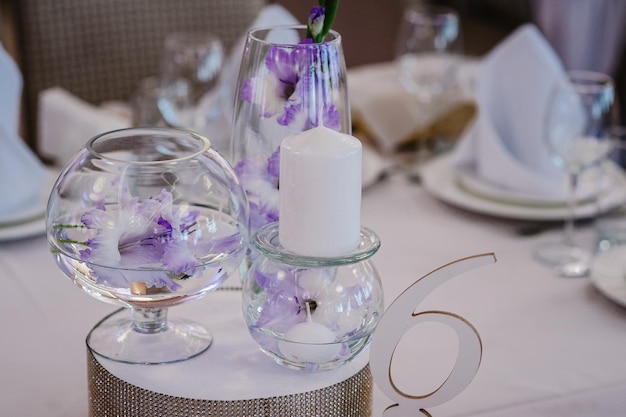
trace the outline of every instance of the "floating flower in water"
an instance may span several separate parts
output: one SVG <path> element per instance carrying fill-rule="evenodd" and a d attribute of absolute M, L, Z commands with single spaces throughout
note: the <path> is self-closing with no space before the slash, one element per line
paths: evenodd
<path fill-rule="evenodd" d="M 177 281 L 191 278 L 204 271 L 199 258 L 212 253 L 230 253 L 242 243 L 240 234 L 209 239 L 200 232 L 198 225 L 200 210 L 192 210 L 188 204 L 174 204 L 172 194 L 163 188 L 158 196 L 141 200 L 131 195 L 126 186 L 120 188 L 120 201 L 118 205 L 108 205 L 101 201 L 94 207 L 84 212 L 80 218 L 81 224 L 77 226 L 60 225 L 56 227 L 68 231 L 82 230 L 90 237 L 85 241 L 74 241 L 75 233 L 70 237 L 66 235 L 65 242 L 86 247 L 78 252 L 80 259 L 88 264 L 97 283 L 115 287 L 129 287 L 130 283 L 137 282 L 145 283 L 146 287 L 165 288 L 170 291 L 176 291 L 182 287 Z M 218 276 L 224 273 L 220 267 L 216 271 Z"/>
<path fill-rule="evenodd" d="M 349 311 L 337 312 L 337 306 L 342 300 L 360 300 L 364 306 L 367 301 L 363 294 L 367 292 L 360 285 L 353 285 L 347 288 L 340 282 L 335 279 L 336 268 L 306 269 L 293 268 L 270 274 L 264 274 L 257 270 L 254 277 L 255 283 L 265 294 L 265 300 L 262 311 L 253 328 L 271 328 L 275 331 L 283 333 L 287 331 L 297 324 L 307 322 L 307 309 L 315 322 L 326 327 L 338 335 L 349 336 L 350 331 L 359 328 L 359 324 L 363 319 L 362 308 L 357 301 L 351 302 Z"/>
<path fill-rule="evenodd" d="M 87 229 L 96 231 L 95 235 L 86 242 L 88 248 L 80 252 L 81 259 L 90 263 L 99 283 L 105 283 L 112 286 L 119 286 L 138 281 L 145 282 L 148 287 L 154 286 L 158 288 L 165 286 L 174 292 L 180 286 L 172 280 L 171 275 L 192 277 L 199 262 L 190 251 L 186 241 L 198 215 L 198 211 L 190 211 L 188 206 L 173 206 L 171 193 L 163 189 L 159 196 L 141 201 L 138 197 L 132 197 L 126 187 L 122 187 L 120 206 L 115 209 L 109 209 L 103 204 L 84 213 L 80 220 Z"/>
<path fill-rule="evenodd" d="M 342 347 L 336 352 L 340 357 L 350 354 L 348 347 L 343 342 L 362 332 L 369 305 L 368 289 L 358 284 L 346 285 L 346 281 L 336 279 L 336 267 L 304 269 L 293 267 L 274 271 L 255 268 L 253 276 L 255 292 L 264 293 L 263 302 L 258 309 L 260 312 L 254 323 L 248 324 L 253 336 L 258 343 L 271 351 L 276 349 L 280 339 L 265 337 L 264 329 L 271 329 L 276 334 L 287 334 L 298 325 L 310 321 L 336 335 L 336 342 Z"/>

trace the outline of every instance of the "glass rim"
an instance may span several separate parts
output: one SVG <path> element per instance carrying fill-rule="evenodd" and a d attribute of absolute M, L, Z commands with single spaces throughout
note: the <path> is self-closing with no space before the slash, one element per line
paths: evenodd
<path fill-rule="evenodd" d="M 267 257 L 290 265 L 306 267 L 326 267 L 339 266 L 353 264 L 363 261 L 371 257 L 379 250 L 381 243 L 380 239 L 375 232 L 365 227 L 361 227 L 358 247 L 345 255 L 329 257 L 317 256 L 310 256 L 297 254 L 283 247 L 279 240 L 279 222 L 277 221 L 265 225 L 258 230 L 253 237 L 253 243 L 256 248 Z"/>
<path fill-rule="evenodd" d="M 423 17 L 422 21 L 423 20 L 431 20 L 426 18 L 423 14 L 428 14 L 431 18 L 435 18 L 440 19 L 446 17 L 452 17 L 458 21 L 459 19 L 459 15 L 456 9 L 443 5 L 430 4 L 426 4 L 416 3 L 418 4 L 413 4 L 407 7 L 404 12 L 405 16 L 409 15 L 412 17 Z"/>
<path fill-rule="evenodd" d="M 614 88 L 615 84 L 614 80 L 610 75 L 596 71 L 584 70 L 567 70 L 561 79 L 561 81 L 573 85 L 576 91 L 587 93 L 591 93 L 604 90 L 608 87 Z"/>
<path fill-rule="evenodd" d="M 93 137 L 87 142 L 86 147 L 87 151 L 93 156 L 104 160 L 139 166 L 147 166 L 186 160 L 191 159 L 208 151 L 211 149 L 211 143 L 209 139 L 195 132 L 183 129 L 166 127 L 131 127 L 113 130 L 101 133 Z M 161 138 L 169 138 L 186 137 L 194 140 L 199 145 L 189 149 L 186 154 L 165 160 L 139 161 L 119 158 L 104 154 L 95 148 L 95 144 L 108 140 L 125 138 L 129 139 L 140 136 L 146 136 L 151 139 L 157 136 Z"/>
<path fill-rule="evenodd" d="M 306 46 L 318 44 L 318 43 L 304 44 L 285 42 L 276 42 L 268 41 L 259 37 L 257 34 L 263 32 L 268 32 L 272 30 L 290 30 L 305 31 L 306 33 L 307 26 L 302 24 L 298 24 L 296 25 L 281 25 L 271 26 L 273 25 L 255 27 L 249 30 L 246 36 L 248 41 L 253 40 L 257 42 L 268 46 L 283 47 Z M 319 43 L 319 44 L 341 44 L 341 37 L 340 33 L 333 29 L 331 29 L 324 41 Z M 300 41 L 304 39 L 303 37 Z"/>

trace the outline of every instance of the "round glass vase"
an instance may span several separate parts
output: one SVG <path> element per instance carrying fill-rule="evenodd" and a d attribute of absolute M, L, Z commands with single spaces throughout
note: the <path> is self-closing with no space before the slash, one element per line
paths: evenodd
<path fill-rule="evenodd" d="M 321 125 L 346 134 L 351 134 L 351 121 L 347 87 L 346 68 L 340 34 L 331 30 L 323 42 L 315 43 L 305 40 L 306 26 L 293 26 L 263 27 L 253 29 L 248 33 L 241 64 L 236 92 L 230 158 L 250 202 L 250 224 L 252 233 L 265 224 L 278 220 L 278 151 L 281 141 L 286 137 Z"/>
<path fill-rule="evenodd" d="M 384 311 L 383 289 L 379 275 L 370 258 L 380 248 L 380 239 L 371 231 L 362 227 L 359 246 L 352 252 L 340 257 L 309 257 L 296 254 L 287 250 L 280 244 L 278 236 L 278 221 L 262 227 L 254 236 L 253 242 L 259 253 L 247 273 L 243 289 L 243 313 L 245 322 L 251 335 L 262 351 L 281 365 L 293 369 L 311 371 L 334 369 L 350 361 L 364 351 L 369 344 L 371 336 Z"/>
<path fill-rule="evenodd" d="M 183 318 L 168 318 L 168 308 L 199 298 L 218 287 L 230 274 L 236 272 L 244 257 L 248 238 L 248 208 L 245 196 L 229 163 L 211 147 L 209 140 L 192 132 L 165 128 L 133 128 L 108 132 L 91 139 L 62 171 L 53 188 L 48 202 L 46 223 L 49 246 L 61 271 L 88 294 L 100 300 L 125 307 L 99 322 L 88 335 L 87 343 L 92 351 L 109 359 L 126 363 L 159 364 L 185 360 L 204 352 L 212 342 L 211 333 L 199 324 Z"/>

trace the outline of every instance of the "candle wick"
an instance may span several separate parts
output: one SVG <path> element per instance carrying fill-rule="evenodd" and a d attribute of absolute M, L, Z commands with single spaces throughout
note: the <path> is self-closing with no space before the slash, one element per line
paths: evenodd
<path fill-rule="evenodd" d="M 311 313 L 310 304 L 308 300 L 306 303 L 306 313 L 307 321 L 308 323 L 312 323 Z"/>

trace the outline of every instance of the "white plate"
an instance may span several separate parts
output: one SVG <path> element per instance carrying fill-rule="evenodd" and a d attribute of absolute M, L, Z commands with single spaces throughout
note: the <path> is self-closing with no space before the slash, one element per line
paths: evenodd
<path fill-rule="evenodd" d="M 18 212 L 0 217 L 0 241 L 6 241 L 22 239 L 31 237 L 45 233 L 45 213 L 50 192 L 58 176 L 58 171 L 53 169 L 47 170 L 47 177 L 36 201 L 31 205 L 22 209 Z"/>
<path fill-rule="evenodd" d="M 0 229 L 9 228 L 23 224 L 42 217 L 45 213 L 46 208 L 51 189 L 58 176 L 59 172 L 56 170 L 48 169 L 46 172 L 46 177 L 41 189 L 38 194 L 36 199 L 33 203 L 19 209 L 12 213 L 8 213 L 0 216 Z"/>
<path fill-rule="evenodd" d="M 626 307 L 626 247 L 618 247 L 596 257 L 592 263 L 590 275 L 590 279 L 593 285 L 606 297 L 619 304 Z"/>
<path fill-rule="evenodd" d="M 382 157 L 373 149 L 367 145 L 363 145 L 362 150 L 362 188 L 369 187 L 378 181 L 385 167 Z"/>
<path fill-rule="evenodd" d="M 464 170 L 456 174 L 455 179 L 460 187 L 465 191 L 483 198 L 516 205 L 533 206 L 565 206 L 566 202 L 563 196 L 555 195 L 547 196 L 518 191 L 510 190 L 496 184 L 490 183 L 479 177 L 477 173 L 469 170 Z M 610 185 L 605 181 L 601 181 L 599 170 L 588 170 L 580 176 L 577 193 L 577 200 L 579 204 L 588 202 L 594 199 Z"/>
<path fill-rule="evenodd" d="M 45 211 L 47 199 L 44 201 L 43 196 L 38 196 L 37 200 L 27 206 L 19 208 L 20 209 L 11 213 L 7 213 L 0 216 L 0 228 L 13 226 L 27 221 L 40 216 Z"/>
<path fill-rule="evenodd" d="M 452 165 L 452 153 L 436 158 L 424 165 L 421 171 L 422 180 L 426 190 L 439 199 L 452 205 L 482 214 L 512 219 L 550 221 L 561 220 L 569 214 L 566 206 L 562 205 L 555 206 L 514 204 L 509 201 L 484 198 L 476 194 L 468 192 L 458 185 Z M 600 205 L 605 211 L 610 209 L 626 202 L 626 175 L 619 167 L 612 165 L 609 170 L 609 181 L 611 185 L 599 196 L 599 201 L 586 201 L 578 205 L 575 214 L 577 218 L 584 218 L 593 216 L 597 211 Z"/>
<path fill-rule="evenodd" d="M 9 226 L 0 227 L 0 241 L 8 241 L 28 238 L 45 233 L 45 217 L 43 213 L 38 217 L 26 222 Z"/>

